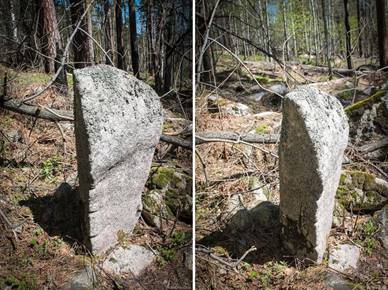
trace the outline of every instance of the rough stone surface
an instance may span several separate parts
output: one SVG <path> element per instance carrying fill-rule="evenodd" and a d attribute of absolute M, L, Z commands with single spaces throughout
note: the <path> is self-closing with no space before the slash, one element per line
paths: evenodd
<path fill-rule="evenodd" d="M 352 290 L 351 283 L 340 276 L 338 274 L 329 272 L 330 273 L 327 273 L 324 283 L 326 287 L 323 289 L 338 290 Z"/>
<path fill-rule="evenodd" d="M 360 250 L 357 246 L 353 245 L 345 244 L 337 246 L 330 251 L 329 258 L 329 267 L 330 267 L 340 272 L 344 272 L 348 270 L 356 269 L 358 261 L 360 257 Z"/>
<path fill-rule="evenodd" d="M 148 266 L 152 263 L 155 257 L 153 252 L 141 246 L 137 245 L 130 245 L 129 247 L 125 248 L 120 247 L 116 249 L 108 256 L 103 265 L 104 270 L 117 275 L 125 273 L 131 273 L 137 276 Z"/>
<path fill-rule="evenodd" d="M 73 278 L 71 283 L 70 290 L 81 290 L 98 289 L 96 285 L 97 279 L 96 281 L 96 276 L 94 271 L 91 266 L 87 266 L 84 270 L 80 272 Z"/>
<path fill-rule="evenodd" d="M 292 254 L 302 258 L 308 258 L 316 262 L 321 263 L 326 247 L 326 240 L 332 224 L 333 210 L 336 190 L 339 183 L 343 153 L 348 141 L 348 124 L 346 116 L 341 104 L 336 98 L 311 87 L 300 87 L 285 96 L 283 100 L 283 117 L 279 150 L 280 186 L 280 219 L 283 226 L 282 233 L 285 248 Z"/>
<path fill-rule="evenodd" d="M 159 98 L 150 86 L 129 75 L 125 72 L 110 66 L 99 65 L 74 71 L 75 111 L 75 129 L 78 167 L 80 188 L 79 187 L 84 219 L 83 230 L 85 237 L 84 243 L 95 253 L 102 252 L 115 244 L 118 230 L 131 232 L 141 214 L 141 194 L 148 175 L 155 147 L 159 140 L 162 124 L 162 112 Z"/>
<path fill-rule="evenodd" d="M 382 246 L 387 250 L 388 250 L 388 203 L 382 210 L 378 211 L 374 214 L 374 218 L 378 224 L 379 226 L 378 237 L 381 242 Z"/>

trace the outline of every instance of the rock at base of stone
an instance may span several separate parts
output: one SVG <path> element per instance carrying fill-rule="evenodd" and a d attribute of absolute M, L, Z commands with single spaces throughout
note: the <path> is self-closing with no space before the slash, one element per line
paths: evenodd
<path fill-rule="evenodd" d="M 152 263 L 155 257 L 153 252 L 141 246 L 135 245 L 130 245 L 129 247 L 125 248 L 120 247 L 114 250 L 107 258 L 103 264 L 103 269 L 113 274 L 119 275 L 125 273 L 131 273 L 136 276 L 137 276 L 147 267 Z"/>
<path fill-rule="evenodd" d="M 354 245 L 342 244 L 330 250 L 329 257 L 329 267 L 334 269 L 340 272 L 345 272 L 349 270 L 353 270 L 357 268 L 357 264 L 360 256 L 360 249 Z"/>
<path fill-rule="evenodd" d="M 80 272 L 73 278 L 71 283 L 70 290 L 83 290 L 98 289 L 96 285 L 97 280 L 96 277 L 94 270 L 90 266 L 86 266 L 84 270 Z"/>
<path fill-rule="evenodd" d="M 333 273 L 327 273 L 324 283 L 325 283 L 325 288 L 323 289 L 342 290 L 351 290 L 354 288 L 350 286 L 352 284 L 348 281 L 347 281 L 341 277 L 337 274 Z"/>
<path fill-rule="evenodd" d="M 107 65 L 98 65 L 74 71 L 74 102 L 75 128 L 80 197 L 83 210 L 83 222 L 84 244 L 94 253 L 101 253 L 116 244 L 118 230 L 130 233 L 137 222 L 142 210 L 141 195 L 150 169 L 154 151 L 160 137 L 162 126 L 162 111 L 159 98 L 151 87 L 126 72 Z"/>
<path fill-rule="evenodd" d="M 336 190 L 339 183 L 343 154 L 348 142 L 348 122 L 342 106 L 336 98 L 311 87 L 301 87 L 288 94 L 283 100 L 283 115 L 279 153 L 280 187 L 280 219 L 283 227 L 282 232 L 284 244 L 287 251 L 292 255 L 313 260 L 314 262 L 321 263 L 326 247 L 326 240 L 332 224 L 333 210 Z"/>

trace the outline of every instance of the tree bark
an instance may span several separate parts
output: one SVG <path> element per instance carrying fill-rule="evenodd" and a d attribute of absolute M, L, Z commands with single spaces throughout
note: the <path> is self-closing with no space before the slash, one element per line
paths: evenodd
<path fill-rule="evenodd" d="M 78 30 L 75 35 L 73 41 L 73 48 L 74 68 L 82 68 L 92 64 L 92 60 L 90 55 L 88 37 L 85 33 L 80 30 Z M 76 28 L 77 24 L 81 18 L 85 11 L 84 9 L 83 0 L 70 0 L 70 4 L 71 4 L 70 8 L 72 24 L 74 29 Z M 87 24 L 84 18 L 80 26 L 81 30 L 87 31 Z"/>
<path fill-rule="evenodd" d="M 331 79 L 332 75 L 331 61 L 330 58 L 329 43 L 328 26 L 327 22 L 328 23 L 326 15 L 326 11 L 325 0 L 322 0 L 322 9 L 324 25 L 325 42 L 326 52 L 326 59 L 328 67 L 330 79 Z"/>
<path fill-rule="evenodd" d="M 138 44 L 137 35 L 136 14 L 136 9 L 134 0 L 129 0 L 129 6 L 130 12 L 129 16 L 130 28 L 130 34 L 131 54 L 132 66 L 133 70 L 133 74 L 137 77 L 139 77 L 139 63 Z"/>
<path fill-rule="evenodd" d="M 111 64 L 110 60 L 108 59 L 112 59 L 113 55 L 112 50 L 113 49 L 111 39 L 112 41 L 111 28 L 111 23 L 109 13 L 111 6 L 109 1 L 105 1 L 104 4 L 104 44 L 105 50 L 107 54 L 105 57 L 105 63 L 107 64 Z"/>
<path fill-rule="evenodd" d="M 388 66 L 388 39 L 386 26 L 385 17 L 385 1 L 383 0 L 376 0 L 377 23 L 378 33 L 378 39 L 379 55 L 380 67 L 382 68 Z"/>
<path fill-rule="evenodd" d="M 352 49 L 351 46 L 351 41 L 350 28 L 349 19 L 348 4 L 348 0 L 345 0 L 343 1 L 344 5 L 345 23 L 346 49 L 346 55 L 347 65 L 348 69 L 352 69 L 352 64 L 351 53 Z"/>
<path fill-rule="evenodd" d="M 124 50 L 122 32 L 123 21 L 122 16 L 122 1 L 120 0 L 116 0 L 115 10 L 116 14 L 116 30 L 117 60 L 117 67 L 120 69 L 125 69 L 125 61 Z"/>
<path fill-rule="evenodd" d="M 90 38 L 93 37 L 93 30 L 92 19 L 91 10 L 90 8 L 87 12 L 86 16 L 87 30 L 88 34 L 92 37 L 87 37 L 89 53 L 90 59 L 93 64 L 95 61 L 95 56 L 94 51 L 93 40 Z M 91 1 L 92 0 L 85 0 L 85 9 L 90 5 Z"/>
<path fill-rule="evenodd" d="M 61 50 L 61 43 L 59 31 L 57 21 L 55 8 L 53 0 L 41 0 L 41 8 L 43 21 L 43 25 L 44 33 L 43 31 L 45 45 L 43 51 L 46 56 L 44 59 L 45 73 L 53 73 L 55 70 L 55 64 L 54 66 L 56 56 L 57 48 Z"/>

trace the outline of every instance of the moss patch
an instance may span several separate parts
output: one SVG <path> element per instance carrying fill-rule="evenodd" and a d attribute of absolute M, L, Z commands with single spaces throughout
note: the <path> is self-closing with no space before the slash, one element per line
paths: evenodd
<path fill-rule="evenodd" d="M 337 189 L 336 198 L 340 205 L 345 207 L 346 209 L 350 209 L 351 207 L 361 209 L 370 209 L 380 205 L 386 200 L 381 194 L 380 190 L 380 186 L 376 184 L 375 177 L 371 174 L 365 172 L 357 171 L 346 171 L 342 173 L 340 180 L 340 184 Z"/>
<path fill-rule="evenodd" d="M 351 114 L 352 112 L 361 108 L 368 104 L 373 103 L 379 100 L 383 96 L 388 92 L 384 90 L 383 91 L 379 91 L 374 94 L 371 96 L 365 99 L 355 103 L 345 108 L 345 112 L 348 114 Z"/>
<path fill-rule="evenodd" d="M 173 178 L 175 170 L 175 169 L 167 167 L 159 167 L 153 175 L 151 181 L 152 185 L 155 187 L 160 189 L 164 188 L 169 185 L 169 184 Z"/>

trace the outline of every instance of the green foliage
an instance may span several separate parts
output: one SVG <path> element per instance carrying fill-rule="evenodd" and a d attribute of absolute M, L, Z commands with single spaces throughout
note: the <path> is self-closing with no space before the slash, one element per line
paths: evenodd
<path fill-rule="evenodd" d="M 262 134 L 266 132 L 269 128 L 267 124 L 261 124 L 260 126 L 256 127 L 255 132 L 257 134 Z"/>
<path fill-rule="evenodd" d="M 59 156 L 54 155 L 54 156 L 44 161 L 42 165 L 41 172 L 42 175 L 44 179 L 51 179 L 55 176 L 56 172 L 60 169 L 60 162 L 61 160 Z"/>
<path fill-rule="evenodd" d="M 188 241 L 190 237 L 189 236 L 186 232 L 182 231 L 177 231 L 173 233 L 171 237 L 171 245 L 174 247 L 178 247 L 183 245 Z"/>
<path fill-rule="evenodd" d="M 362 243 L 363 248 L 368 255 L 371 255 L 374 250 L 378 247 L 379 243 L 374 237 L 374 236 L 378 229 L 377 225 L 374 224 L 373 220 L 369 219 L 371 220 L 369 220 L 363 224 L 362 229 L 362 235 L 364 239 Z"/>
<path fill-rule="evenodd" d="M 29 275 L 31 274 L 26 273 L 21 275 L 19 279 L 13 275 L 8 276 L 2 279 L 0 279 L 0 285 L 1 289 L 25 290 L 32 290 L 37 289 L 36 282 L 34 278 Z"/>

